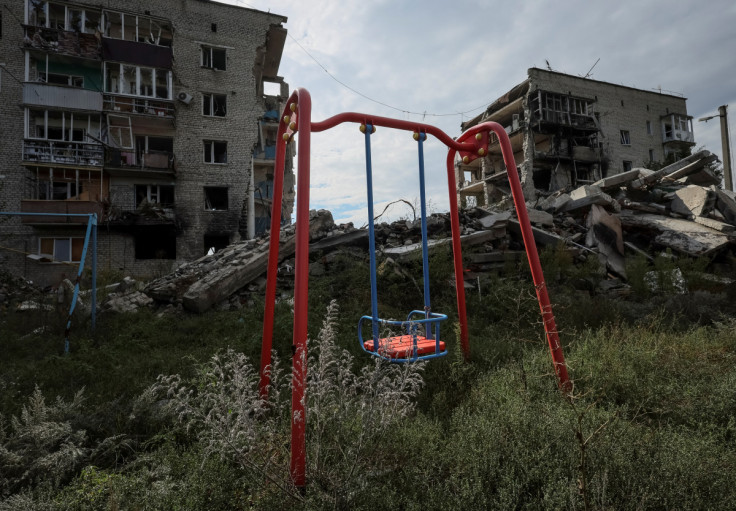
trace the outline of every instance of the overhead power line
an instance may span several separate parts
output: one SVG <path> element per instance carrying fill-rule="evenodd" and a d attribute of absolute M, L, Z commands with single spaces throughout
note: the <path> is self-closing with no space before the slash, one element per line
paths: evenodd
<path fill-rule="evenodd" d="M 460 115 L 464 115 L 486 107 L 487 105 L 491 104 L 492 99 L 476 107 L 463 111 L 458 112 L 440 113 L 418 112 L 403 108 L 398 107 L 376 99 L 369 96 L 342 81 L 334 75 L 301 44 L 294 37 L 287 33 L 287 34 L 304 53 L 310 57 L 320 68 L 324 70 L 327 75 L 343 87 L 367 100 L 394 110 L 407 114 L 438 117 L 442 117 Z"/>

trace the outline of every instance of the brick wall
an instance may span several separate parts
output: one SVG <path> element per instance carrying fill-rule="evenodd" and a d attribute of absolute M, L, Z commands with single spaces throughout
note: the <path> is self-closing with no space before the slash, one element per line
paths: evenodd
<path fill-rule="evenodd" d="M 529 69 L 529 75 L 532 80 L 531 90 L 547 90 L 596 100 L 592 108 L 599 114 L 602 135 L 599 139 L 609 160 L 609 175 L 623 171 L 623 160 L 631 161 L 634 167 L 644 167 L 649 161 L 649 149 L 653 149 L 655 161 L 663 161 L 665 157 L 663 145 L 663 135 L 661 127 L 661 116 L 670 113 L 686 114 L 686 98 L 641 90 L 623 86 L 536 69 Z M 621 145 L 620 130 L 629 130 L 631 145 Z M 651 123 L 652 133 L 648 135 L 646 125 L 647 120 Z"/>
<path fill-rule="evenodd" d="M 170 20 L 173 27 L 173 98 L 181 91 L 190 94 L 193 98 L 189 105 L 176 100 L 175 128 L 159 135 L 173 136 L 177 164 L 175 182 L 176 215 L 181 227 L 176 246 L 176 260 L 136 259 L 134 236 L 100 227 L 99 248 L 99 268 L 134 275 L 153 276 L 172 269 L 176 264 L 204 255 L 204 234 L 227 235 L 232 242 L 245 233 L 243 211 L 251 167 L 251 153 L 258 140 L 258 119 L 267 108 L 262 96 L 258 96 L 254 69 L 257 48 L 265 46 L 269 28 L 287 21 L 283 16 L 202 0 L 105 0 L 88 4 L 92 7 L 152 15 Z M 0 116 L 3 120 L 3 135 L 0 142 L 0 210 L 17 212 L 29 189 L 23 185 L 30 172 L 20 165 L 23 135 L 22 84 L 8 77 L 3 69 L 0 85 Z M 61 265 L 39 263 L 26 259 L 24 252 L 36 252 L 38 237 L 48 235 L 47 229 L 21 226 L 19 218 L 0 218 L 0 248 L 6 240 L 17 252 L 0 249 L 0 264 L 36 280 L 52 283 L 59 278 Z M 3 36 L 0 40 L 0 59 L 15 76 L 23 80 L 25 72 L 22 29 L 19 21 L 24 19 L 24 0 L 6 2 L 17 20 L 5 10 L 3 14 Z M 226 49 L 226 71 L 201 67 L 201 48 L 203 44 Z M 221 94 L 227 96 L 227 115 L 223 117 L 203 116 L 202 93 Z M 228 188 L 227 211 L 205 211 L 204 189 L 208 186 Z M 227 142 L 227 162 L 222 164 L 204 163 L 204 140 Z M 171 184 L 171 178 L 122 178 L 113 176 L 110 183 L 112 190 L 127 188 L 131 198 L 134 184 Z M 54 232 L 62 237 L 65 228 L 57 228 Z M 150 129 L 148 135 L 157 135 L 156 129 Z"/>

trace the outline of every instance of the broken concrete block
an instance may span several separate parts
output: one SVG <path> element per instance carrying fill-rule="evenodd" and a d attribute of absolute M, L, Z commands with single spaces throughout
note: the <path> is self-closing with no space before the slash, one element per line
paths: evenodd
<path fill-rule="evenodd" d="M 565 206 L 564 211 L 569 212 L 585 209 L 594 204 L 605 206 L 616 212 L 620 211 L 621 207 L 617 201 L 607 194 L 599 190 L 597 192 L 568 202 Z"/>
<path fill-rule="evenodd" d="M 702 225 L 704 225 L 718 231 L 725 233 L 732 233 L 736 230 L 736 226 L 730 224 L 706 217 L 700 216 L 695 216 L 694 221 Z"/>
<path fill-rule="evenodd" d="M 502 212 L 493 214 L 480 218 L 479 221 L 482 226 L 487 229 L 494 228 L 500 226 L 505 226 L 507 221 L 512 217 L 512 211 L 504 211 Z"/>
<path fill-rule="evenodd" d="M 571 198 L 567 193 L 558 192 L 543 199 L 538 203 L 537 207 L 545 211 L 553 213 L 560 211 L 564 208 L 567 203 L 571 201 Z"/>
<path fill-rule="evenodd" d="M 554 223 L 553 215 L 549 213 L 535 209 L 528 209 L 527 212 L 530 222 L 534 224 L 552 227 Z"/>
<path fill-rule="evenodd" d="M 710 156 L 710 152 L 704 150 L 682 159 L 674 163 L 640 178 L 630 183 L 630 187 L 636 189 L 644 188 L 651 184 L 657 182 L 667 176 L 677 173 L 679 177 L 695 171 L 703 167 L 698 163 L 702 159 Z M 684 170 L 692 164 L 694 167 Z M 682 174 L 677 172 L 683 170 Z"/>
<path fill-rule="evenodd" d="M 729 236 L 713 229 L 688 220 L 678 219 L 649 214 L 638 214 L 625 210 L 619 215 L 623 226 L 627 228 L 639 228 L 659 233 L 653 238 L 655 242 L 679 252 L 696 257 L 713 253 L 725 247 L 731 242 Z"/>
<path fill-rule="evenodd" d="M 591 185 L 604 191 L 613 188 L 618 188 L 627 184 L 641 177 L 641 171 L 648 169 L 635 168 L 634 169 L 602 179 L 594 183 Z"/>
<path fill-rule="evenodd" d="M 591 247 L 595 246 L 604 260 L 602 261 L 610 272 L 618 276 L 626 278 L 624 251 L 624 244 L 622 232 L 621 220 L 616 216 L 609 214 L 603 207 L 593 204 L 585 225 L 589 228 L 586 240 L 586 244 Z"/>
<path fill-rule="evenodd" d="M 584 185 L 579 187 L 572 191 L 569 195 L 572 200 L 576 200 L 593 195 L 601 194 L 601 190 L 599 187 L 592 185 Z"/>
<path fill-rule="evenodd" d="M 736 193 L 716 188 L 715 194 L 717 199 L 716 206 L 726 219 L 729 222 L 736 223 Z"/>
<path fill-rule="evenodd" d="M 707 189 L 696 185 L 690 185 L 675 192 L 670 206 L 672 211 L 685 215 L 704 216 L 712 207 L 713 199 Z"/>

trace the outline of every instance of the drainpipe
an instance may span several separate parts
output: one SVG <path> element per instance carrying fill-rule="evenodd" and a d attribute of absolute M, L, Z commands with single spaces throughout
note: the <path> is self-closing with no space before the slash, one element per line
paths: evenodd
<path fill-rule="evenodd" d="M 255 238 L 255 210 L 254 191 L 255 193 L 254 184 L 254 159 L 252 154 L 251 157 L 251 163 L 249 179 L 247 202 L 247 236 L 249 240 Z"/>

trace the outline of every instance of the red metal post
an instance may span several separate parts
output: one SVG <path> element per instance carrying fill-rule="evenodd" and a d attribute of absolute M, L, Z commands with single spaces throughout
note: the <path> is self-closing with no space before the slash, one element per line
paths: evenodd
<path fill-rule="evenodd" d="M 297 92 L 293 92 L 287 103 L 278 128 L 276 157 L 274 167 L 274 186 L 272 200 L 268 265 L 267 270 L 267 282 L 265 299 L 259 388 L 261 397 L 266 400 L 268 393 L 268 387 L 270 383 L 270 372 L 275 302 L 278 264 L 282 203 L 285 157 L 287 142 L 283 140 L 283 136 L 286 132 L 287 124 L 283 122 L 283 116 L 290 112 L 289 105 L 297 101 Z"/>
<path fill-rule="evenodd" d="M 469 361 L 470 355 L 464 285 L 464 274 L 462 260 L 460 233 L 459 217 L 455 176 L 454 165 L 456 150 L 450 148 L 447 158 L 447 172 L 451 227 L 453 255 L 457 305 L 458 309 L 458 318 L 460 325 L 460 341 L 465 361 Z"/>
<path fill-rule="evenodd" d="M 295 275 L 294 308 L 292 391 L 291 440 L 291 459 L 290 470 L 293 483 L 297 488 L 304 488 L 306 484 L 306 447 L 305 443 L 306 415 L 307 333 L 308 322 L 309 208 L 311 120 L 311 97 L 305 89 L 298 89 L 297 120 L 299 134 L 297 167 L 298 173 L 297 186 Z"/>
<path fill-rule="evenodd" d="M 516 210 L 537 295 L 545 330 L 559 387 L 564 392 L 570 392 L 571 385 L 564 356 L 561 346 L 551 305 L 534 238 L 518 173 L 509 138 L 503 127 L 499 124 L 494 122 L 487 122 L 476 126 L 472 129 L 473 133 L 486 129 L 492 130 L 497 136 L 499 140 Z"/>

